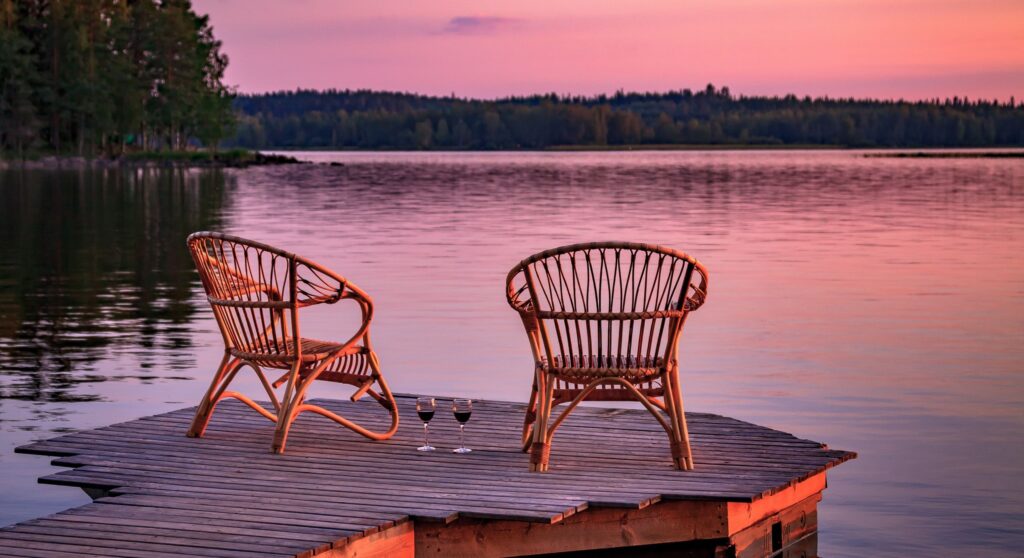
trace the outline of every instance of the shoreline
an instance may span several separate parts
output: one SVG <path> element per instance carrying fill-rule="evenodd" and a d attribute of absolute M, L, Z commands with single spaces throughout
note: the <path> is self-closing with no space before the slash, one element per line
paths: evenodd
<path fill-rule="evenodd" d="M 34 158 L 0 158 L 0 170 L 14 169 L 27 170 L 74 170 L 97 169 L 148 168 L 243 168 L 254 166 L 265 166 L 308 163 L 288 155 L 242 150 L 231 150 L 220 153 L 194 152 L 134 153 L 114 158 L 65 155 L 45 155 Z"/>
<path fill-rule="evenodd" d="M 810 144 L 774 145 L 718 144 L 636 144 L 634 145 L 575 145 L 553 146 L 542 148 L 502 148 L 496 149 L 430 148 L 425 149 L 389 148 L 327 147 L 261 147 L 260 151 L 277 153 L 300 152 L 372 152 L 467 153 L 499 153 L 503 152 L 518 153 L 571 152 L 619 152 L 642 151 L 788 151 L 807 150 L 854 150 L 859 148 Z"/>
<path fill-rule="evenodd" d="M 532 149 L 465 149 L 443 148 L 417 149 L 392 148 L 284 147 L 265 147 L 260 149 L 267 153 L 393 153 L 553 153 L 592 152 L 710 151 L 843 151 L 847 152 L 872 151 L 864 156 L 875 157 L 954 157 L 958 156 L 969 157 L 989 156 L 1000 157 L 1011 157 L 1024 156 L 1024 146 L 1005 146 L 966 148 L 937 147 L 933 148 L 907 147 L 853 147 L 807 144 L 769 145 L 722 144 L 687 144 L 683 145 L 661 144 L 638 144 L 640 145 L 604 146 L 574 145 Z"/>
<path fill-rule="evenodd" d="M 290 153 L 558 153 L 567 153 L 701 151 L 774 151 L 873 151 L 860 155 L 865 158 L 934 159 L 1024 159 L 1024 149 L 1011 147 L 957 149 L 953 148 L 855 148 L 813 145 L 764 146 L 760 145 L 638 145 L 634 146 L 564 146 L 541 149 L 507 149 L 485 150 L 463 149 L 432 149 L 418 150 L 384 149 L 284 148 L 268 148 L 263 151 L 233 149 L 214 154 L 206 152 L 175 152 L 133 153 L 114 158 L 65 155 L 45 155 L 34 158 L 0 158 L 0 170 L 73 170 L 177 168 L 182 169 L 217 169 L 296 164 L 305 165 L 318 163 L 293 157 Z M 344 164 L 337 162 L 321 162 L 333 166 Z"/>
<path fill-rule="evenodd" d="M 1000 151 L 980 150 L 976 151 L 962 150 L 951 151 L 941 150 L 926 151 L 928 150 L 904 151 L 889 153 L 867 153 L 863 157 L 872 158 L 939 158 L 943 159 L 958 158 L 1024 158 L 1024 151 L 1019 150 L 1013 151 Z"/>

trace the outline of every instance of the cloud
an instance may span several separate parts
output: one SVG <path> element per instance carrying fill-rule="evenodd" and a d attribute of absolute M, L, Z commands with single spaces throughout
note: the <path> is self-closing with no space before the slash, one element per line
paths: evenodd
<path fill-rule="evenodd" d="M 443 32 L 449 34 L 473 34 L 492 33 L 513 27 L 519 23 L 518 19 L 490 16 L 458 16 L 450 19 L 443 29 Z"/>

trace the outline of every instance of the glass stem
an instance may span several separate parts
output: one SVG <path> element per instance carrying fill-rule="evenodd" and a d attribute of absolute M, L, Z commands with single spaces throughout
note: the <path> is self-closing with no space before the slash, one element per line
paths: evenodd
<path fill-rule="evenodd" d="M 428 423 L 424 421 L 424 447 L 429 446 L 429 444 Z"/>
<path fill-rule="evenodd" d="M 464 424 L 460 423 L 460 440 L 461 448 L 465 450 L 464 435 Z"/>

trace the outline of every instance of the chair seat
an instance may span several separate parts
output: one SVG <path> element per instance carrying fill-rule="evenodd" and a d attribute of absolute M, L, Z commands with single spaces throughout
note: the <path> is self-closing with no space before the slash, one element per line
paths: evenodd
<path fill-rule="evenodd" d="M 655 357 L 587 355 L 560 355 L 555 356 L 553 365 L 549 365 L 546 357 L 542 357 L 541 367 L 547 371 L 554 374 L 564 381 L 574 383 L 586 384 L 602 378 L 620 378 L 633 382 L 647 382 L 666 372 L 664 357 Z"/>
<path fill-rule="evenodd" d="M 271 342 L 246 348 L 231 348 L 231 355 L 249 360 L 274 368 L 288 368 L 289 364 L 295 361 L 292 351 L 294 342 L 291 337 L 287 339 L 276 343 Z M 305 363 L 314 363 L 327 358 L 337 351 L 343 348 L 343 344 L 329 341 L 307 338 L 302 338 L 300 342 L 302 354 L 301 360 Z M 367 350 L 360 346 L 353 346 L 337 356 L 342 357 L 363 353 Z"/>

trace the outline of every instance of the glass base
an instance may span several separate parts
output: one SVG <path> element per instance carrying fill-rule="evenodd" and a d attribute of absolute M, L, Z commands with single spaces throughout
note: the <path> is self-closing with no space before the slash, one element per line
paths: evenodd
<path fill-rule="evenodd" d="M 434 451 L 437 449 L 434 447 L 429 445 L 425 445 L 417 448 L 416 447 L 417 451 L 425 451 L 423 452 L 430 451 Z"/>
<path fill-rule="evenodd" d="M 472 449 L 463 447 L 462 448 L 458 448 L 453 450 L 453 453 L 457 453 L 461 454 L 468 453 L 472 452 Z"/>

